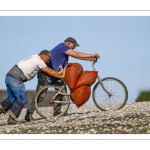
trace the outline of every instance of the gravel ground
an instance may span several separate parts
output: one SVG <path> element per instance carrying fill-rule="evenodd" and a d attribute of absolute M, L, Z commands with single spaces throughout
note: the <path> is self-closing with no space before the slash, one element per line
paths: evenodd
<path fill-rule="evenodd" d="M 34 115 L 35 121 L 27 122 L 24 119 L 26 108 L 22 110 L 22 111 L 18 119 L 20 122 L 20 124 L 14 125 L 7 125 L 8 114 L 1 114 L 0 117 L 0 134 L 141 134 L 145 133 L 149 134 L 150 132 L 150 102 L 143 102 L 139 103 L 127 103 L 123 109 L 115 111 L 102 111 L 97 108 L 94 104 L 86 104 L 82 106 L 78 109 L 75 105 L 71 106 L 70 107 L 68 111 L 69 115 L 67 116 L 63 116 L 57 119 L 45 119 L 41 118 L 35 111 Z M 48 109 L 44 107 L 46 112 Z"/>

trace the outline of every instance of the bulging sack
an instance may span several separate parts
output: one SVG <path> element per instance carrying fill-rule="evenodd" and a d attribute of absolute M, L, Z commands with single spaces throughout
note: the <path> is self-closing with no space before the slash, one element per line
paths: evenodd
<path fill-rule="evenodd" d="M 95 83 L 98 73 L 98 71 L 83 71 L 78 79 L 78 80 L 76 84 L 76 88 L 77 88 L 84 85 L 90 86 Z"/>
<path fill-rule="evenodd" d="M 64 80 L 68 86 L 71 90 L 74 90 L 76 86 L 76 83 L 79 77 L 83 71 L 83 69 L 82 65 L 81 65 L 78 63 L 68 63 L 68 65 L 66 67 L 66 71 Z"/>
<path fill-rule="evenodd" d="M 78 88 L 71 92 L 70 96 L 71 100 L 75 103 L 78 108 L 88 101 L 88 99 L 89 99 L 91 94 L 91 90 L 90 86 L 82 86 Z"/>

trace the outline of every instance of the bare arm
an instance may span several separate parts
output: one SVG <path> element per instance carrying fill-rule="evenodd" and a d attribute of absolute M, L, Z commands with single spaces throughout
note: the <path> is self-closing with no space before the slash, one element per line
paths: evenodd
<path fill-rule="evenodd" d="M 80 52 L 75 51 L 71 49 L 67 51 L 66 51 L 65 55 L 66 54 L 73 57 L 81 60 L 85 60 L 94 61 L 95 59 L 101 57 L 97 54 L 88 54 Z"/>
<path fill-rule="evenodd" d="M 64 53 L 75 58 L 80 58 L 80 57 L 84 58 L 84 57 L 88 58 L 89 57 L 93 57 L 95 55 L 91 54 L 88 54 L 80 52 L 75 51 L 71 49 L 67 51 Z"/>
<path fill-rule="evenodd" d="M 82 60 L 91 61 L 93 62 L 97 59 L 92 57 L 92 58 L 85 57 L 83 58 L 78 58 L 78 59 Z"/>
<path fill-rule="evenodd" d="M 54 71 L 54 70 L 48 67 L 45 67 L 41 68 L 41 70 L 49 75 L 50 75 L 57 78 L 64 78 L 65 76 L 65 70 L 62 71 L 62 73 Z"/>

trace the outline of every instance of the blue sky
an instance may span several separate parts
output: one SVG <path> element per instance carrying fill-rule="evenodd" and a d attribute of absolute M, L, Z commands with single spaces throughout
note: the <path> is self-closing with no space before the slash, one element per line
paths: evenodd
<path fill-rule="evenodd" d="M 150 16 L 67 16 L 6 16 L 0 16 L 0 49 L 1 53 L 0 58 L 0 66 L 1 70 L 0 77 L 0 89 L 6 89 L 5 84 L 5 75 L 11 68 L 14 65 L 23 58 L 30 55 L 39 53 L 41 50 L 46 49 L 50 50 L 59 43 L 64 41 L 67 37 L 71 36 L 75 38 L 80 45 L 76 50 L 86 53 L 99 53 L 100 57 L 101 57 L 98 62 L 95 66 L 98 71 L 101 78 L 108 77 L 108 76 L 115 77 L 123 81 L 126 85 L 128 89 L 129 95 L 129 101 L 134 102 L 137 97 L 140 90 L 145 90 L 150 89 L 150 71 L 149 67 L 150 47 Z M 75 59 L 70 57 L 69 62 L 76 62 L 81 63 L 85 70 L 92 70 L 91 62 L 83 61 Z M 37 77 L 30 81 L 25 83 L 27 90 L 35 90 L 37 82 Z M 91 97 L 88 103 L 92 103 Z"/>

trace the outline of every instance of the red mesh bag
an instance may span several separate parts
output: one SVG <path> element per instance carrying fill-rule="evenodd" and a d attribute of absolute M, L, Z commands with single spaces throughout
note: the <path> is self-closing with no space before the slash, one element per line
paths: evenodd
<path fill-rule="evenodd" d="M 79 78 L 78 79 L 77 83 L 76 84 L 76 88 L 77 88 L 84 85 L 90 86 L 94 83 L 95 83 L 98 73 L 97 71 L 83 71 Z"/>
<path fill-rule="evenodd" d="M 64 80 L 70 89 L 73 90 L 75 89 L 76 83 L 83 70 L 82 64 L 81 66 L 79 63 L 68 63 L 68 65 L 66 67 L 66 71 Z"/>
<path fill-rule="evenodd" d="M 71 92 L 70 96 L 71 100 L 75 103 L 78 108 L 82 105 L 87 102 L 90 97 L 91 92 L 91 88 L 88 86 L 82 86 L 78 88 Z"/>

